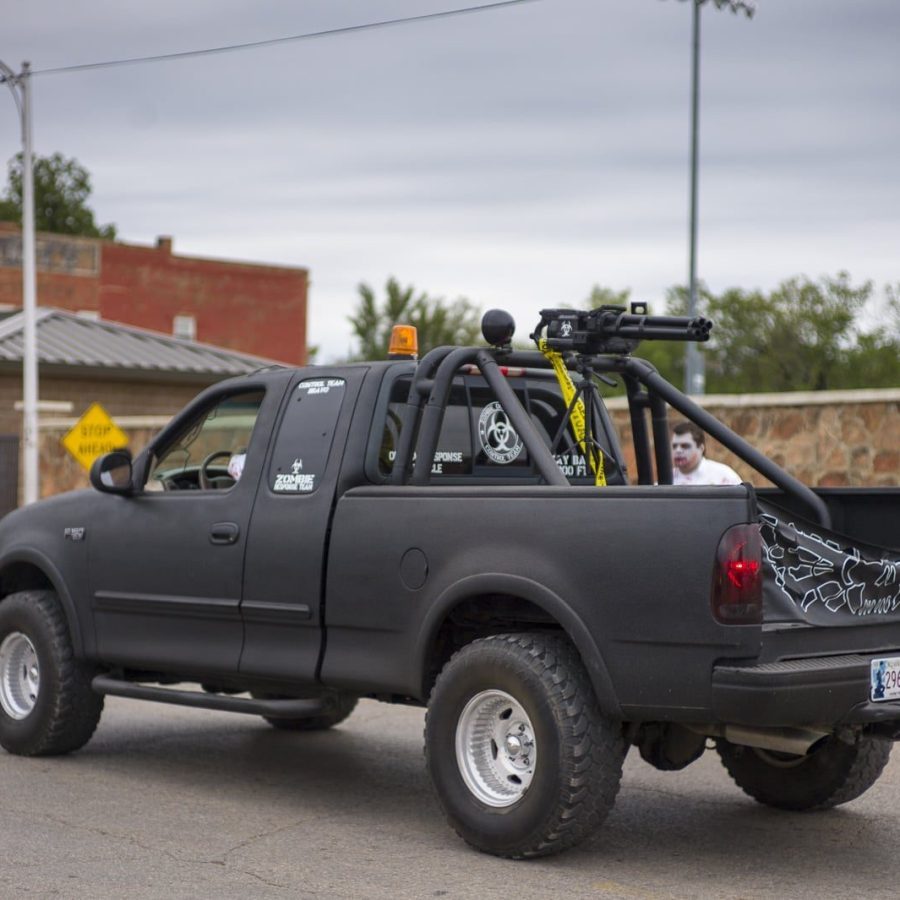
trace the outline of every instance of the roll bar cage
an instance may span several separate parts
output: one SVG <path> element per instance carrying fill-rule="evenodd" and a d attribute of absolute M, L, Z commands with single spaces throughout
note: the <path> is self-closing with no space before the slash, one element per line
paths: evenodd
<path fill-rule="evenodd" d="M 542 352 L 490 348 L 444 346 L 429 351 L 418 364 L 402 414 L 402 426 L 390 482 L 394 484 L 426 485 L 430 482 L 431 468 L 454 377 L 467 365 L 476 364 L 526 447 L 543 481 L 549 485 L 568 486 L 568 481 L 516 394 L 500 370 L 501 365 L 553 371 Z M 673 475 L 669 446 L 667 403 L 761 474 L 803 504 L 823 527 L 831 528 L 830 512 L 821 498 L 663 378 L 648 361 L 633 356 L 569 354 L 566 364 L 588 379 L 591 375 L 616 374 L 622 376 L 626 389 L 634 443 L 639 484 L 653 484 L 653 461 L 659 484 L 671 484 Z M 596 385 L 592 384 L 596 402 L 602 407 Z M 650 411 L 650 431 L 648 432 L 645 412 Z"/>

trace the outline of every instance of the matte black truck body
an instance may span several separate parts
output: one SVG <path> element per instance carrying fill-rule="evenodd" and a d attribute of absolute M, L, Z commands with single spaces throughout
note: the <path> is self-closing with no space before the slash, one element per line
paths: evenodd
<path fill-rule="evenodd" d="M 564 802 L 532 760 L 554 758 L 553 771 L 577 770 L 579 752 L 565 728 L 587 728 L 608 759 L 593 777 L 591 816 L 610 807 L 624 750 L 631 743 L 655 766 L 677 769 L 699 756 L 708 737 L 717 737 L 726 766 L 741 786 L 762 802 L 804 809 L 851 799 L 873 782 L 900 727 L 900 701 L 874 702 L 870 695 L 870 660 L 900 656 L 900 602 L 877 615 L 816 621 L 798 606 L 781 613 L 769 603 L 761 619 L 738 625 L 715 618 L 710 600 L 720 542 L 734 526 L 757 527 L 759 495 L 750 485 L 693 488 L 630 483 L 603 409 L 609 484 L 599 489 L 584 477 L 567 486 L 542 484 L 539 447 L 511 445 L 507 395 L 499 402 L 483 372 L 454 375 L 454 405 L 432 458 L 430 483 L 398 483 L 390 468 L 402 449 L 404 405 L 416 366 L 408 361 L 296 370 L 275 369 L 231 380 L 206 390 L 137 457 L 124 482 L 110 461 L 95 468 L 93 489 L 59 496 L 9 514 L 0 526 L 0 664 L 9 681 L 32 655 L 46 668 L 54 651 L 28 617 L 28 598 L 63 621 L 79 679 L 95 691 L 261 714 L 278 727 L 323 727 L 343 719 L 358 696 L 439 706 L 429 714 L 429 766 L 451 823 L 472 845 L 501 855 L 524 856 L 558 850 L 583 838 L 587 825 L 567 836 L 558 823 L 574 816 L 574 775 Z M 743 768 L 742 753 L 777 753 L 805 761 L 822 742 L 862 749 L 844 766 L 841 784 L 781 804 Z M 866 544 L 900 544 L 900 490 L 825 492 L 825 501 L 837 522 Z M 24 677 L 6 690 L 7 747 L 19 753 L 61 752 L 87 740 L 94 725 L 61 744 L 27 729 L 41 712 L 41 691 Z M 538 426 L 553 421 L 552 383 L 509 380 L 516 398 Z M 530 696 L 537 683 L 571 683 L 590 711 L 583 725 L 548 686 L 544 703 Z M 519 732 L 481 744 L 484 719 L 497 718 L 518 722 Z M 803 496 L 758 492 L 808 515 Z M 666 439 L 656 400 L 646 401 L 657 443 Z M 494 828 L 513 809 L 522 820 L 511 835 Z M 503 429 L 492 458 L 484 435 L 494 426 Z M 237 478 L 223 469 L 225 455 L 244 465 Z M 204 695 L 171 688 L 179 682 L 204 686 Z M 554 462 L 578 467 L 578 450 Z M 482 665 L 485 680 L 463 689 Z"/>
<path fill-rule="evenodd" d="M 759 628 L 718 625 L 708 613 L 708 602 L 696 615 L 671 613 L 691 604 L 691 597 L 708 597 L 711 574 L 710 553 L 725 529 L 752 516 L 746 489 L 702 489 L 686 500 L 679 488 L 581 487 L 570 488 L 493 486 L 482 488 L 356 488 L 342 497 L 335 513 L 326 606 L 329 643 L 322 677 L 342 687 L 363 693 L 370 678 L 380 681 L 379 690 L 425 698 L 430 687 L 426 659 L 441 626 L 456 607 L 471 599 L 501 595 L 524 600 L 562 624 L 586 662 L 602 708 L 620 719 L 670 718 L 692 721 L 707 719 L 711 711 L 710 667 L 717 658 L 753 658 L 760 648 Z M 411 546 L 417 548 L 429 567 L 426 585 L 413 591 L 402 582 L 403 561 Z M 634 552 L 658 556 L 656 565 L 634 566 Z M 693 506 L 698 509 L 696 527 L 684 527 Z M 651 680 L 636 672 L 652 660 Z M 653 521 L 653 539 L 647 533 L 646 522 Z M 534 546 L 535 529 L 541 534 L 540 546 Z"/>

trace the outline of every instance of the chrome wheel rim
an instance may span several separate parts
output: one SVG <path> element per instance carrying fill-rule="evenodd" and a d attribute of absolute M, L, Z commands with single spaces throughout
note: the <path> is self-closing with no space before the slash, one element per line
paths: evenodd
<path fill-rule="evenodd" d="M 519 801 L 527 791 L 532 781 L 537 760 L 537 749 L 533 725 L 523 707 L 510 695 L 500 690 L 488 690 L 473 696 L 464 707 L 457 724 L 455 744 L 457 763 L 464 782 L 473 795 L 486 805 L 497 808 L 508 807 Z"/>
<path fill-rule="evenodd" d="M 0 645 L 0 704 L 7 715 L 14 719 L 21 720 L 28 716 L 34 708 L 38 698 L 40 682 L 40 669 L 37 655 L 31 640 L 21 632 L 13 632 L 6 637 Z"/>

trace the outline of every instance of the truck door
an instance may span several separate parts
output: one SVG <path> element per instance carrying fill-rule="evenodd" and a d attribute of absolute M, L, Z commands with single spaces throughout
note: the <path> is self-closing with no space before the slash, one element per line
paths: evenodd
<path fill-rule="evenodd" d="M 103 495 L 88 529 L 91 598 L 99 653 L 104 660 L 136 668 L 162 671 L 236 672 L 244 635 L 239 608 L 248 525 L 256 488 L 266 455 L 267 431 L 265 419 L 273 419 L 280 396 L 263 405 L 266 390 L 261 386 L 232 387 L 204 395 L 166 430 L 155 443 L 143 492 L 129 497 Z"/>
<path fill-rule="evenodd" d="M 322 638 L 322 597 L 326 547 L 337 480 L 354 401 L 365 370 L 342 370 L 331 375 L 326 369 L 312 377 L 304 372 L 289 389 L 260 485 L 249 532 L 241 610 L 245 629 L 245 641 L 239 671 L 254 676 L 310 681 L 315 679 Z"/>

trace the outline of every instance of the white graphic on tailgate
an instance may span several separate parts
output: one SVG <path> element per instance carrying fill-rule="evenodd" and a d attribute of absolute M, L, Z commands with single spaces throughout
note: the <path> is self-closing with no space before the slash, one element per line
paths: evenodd
<path fill-rule="evenodd" d="M 760 518 L 765 560 L 774 572 L 776 585 L 792 602 L 806 612 L 819 603 L 832 613 L 846 612 L 854 616 L 863 616 L 892 613 L 900 607 L 900 561 L 883 558 L 865 557 L 858 547 L 842 545 L 838 540 L 825 538 L 813 532 L 806 532 L 769 514 L 762 514 Z"/>

